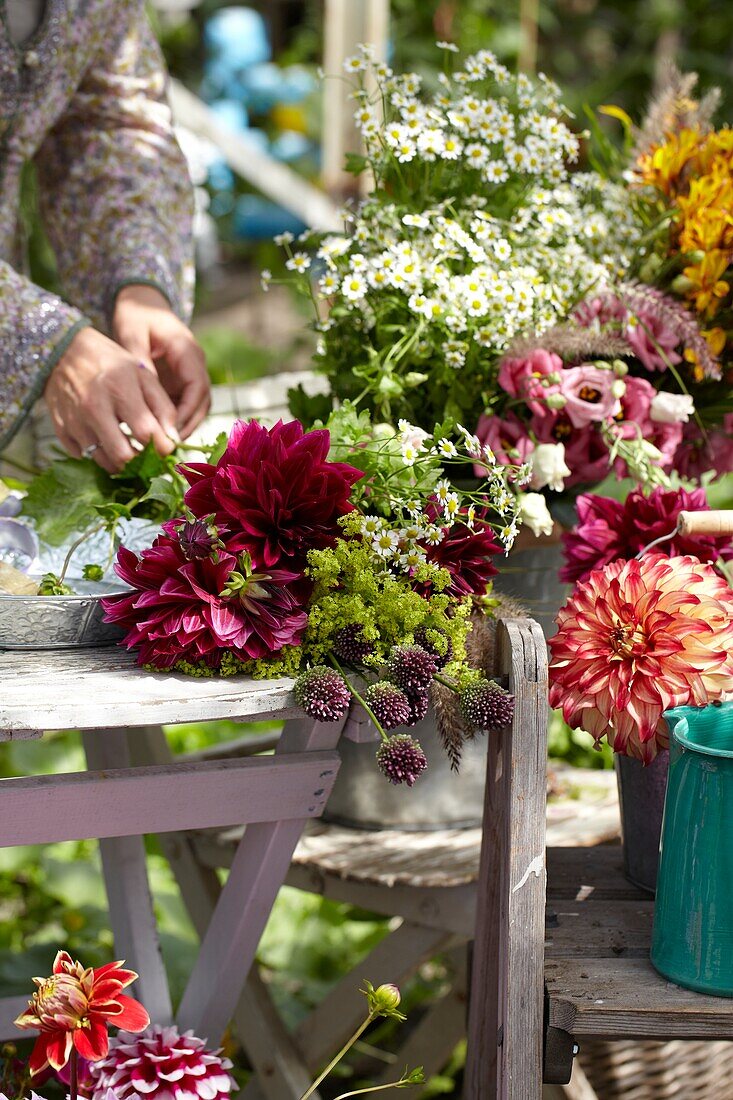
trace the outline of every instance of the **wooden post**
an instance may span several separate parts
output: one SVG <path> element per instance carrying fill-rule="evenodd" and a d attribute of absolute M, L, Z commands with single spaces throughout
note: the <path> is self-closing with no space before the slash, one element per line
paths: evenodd
<path fill-rule="evenodd" d="M 540 1100 L 542 1087 L 544 993 L 545 837 L 547 725 L 547 659 L 545 641 L 540 626 L 531 620 L 498 622 L 499 665 L 517 699 L 513 728 L 490 738 L 469 1018 L 469 1037 L 465 1100 Z"/>
<path fill-rule="evenodd" d="M 353 178 L 343 170 L 346 153 L 360 151 L 362 147 L 360 135 L 353 118 L 358 105 L 350 97 L 353 88 L 343 68 L 344 60 L 356 52 L 359 43 L 368 43 L 374 46 L 378 60 L 386 60 L 389 25 L 389 0 L 325 0 L 324 60 L 323 65 L 325 76 L 323 102 L 324 122 L 323 126 L 322 179 L 326 189 L 337 201 L 355 193 L 358 188 Z"/>

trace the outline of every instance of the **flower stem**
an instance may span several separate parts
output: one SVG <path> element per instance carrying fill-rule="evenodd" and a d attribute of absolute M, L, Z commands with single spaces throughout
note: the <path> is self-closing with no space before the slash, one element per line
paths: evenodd
<path fill-rule="evenodd" d="M 335 656 L 331 653 L 331 659 L 338 672 L 340 673 L 346 682 L 353 696 L 366 712 L 384 742 L 388 741 L 388 737 L 381 724 L 372 710 L 358 691 L 349 680 L 340 664 Z"/>
<path fill-rule="evenodd" d="M 341 1060 L 352 1046 L 360 1037 L 376 1017 L 376 1014 L 370 1013 L 353 1035 L 346 1043 L 328 1065 L 300 1098 L 300 1100 L 306 1100 L 310 1097 L 325 1078 L 329 1075 L 331 1071 Z"/>
<path fill-rule="evenodd" d="M 77 1100 L 78 1094 L 78 1056 L 76 1048 L 72 1046 L 69 1065 L 70 1065 L 70 1100 Z"/>
<path fill-rule="evenodd" d="M 345 1093 L 339 1095 L 335 1100 L 348 1100 L 348 1098 L 386 1090 L 389 1089 L 410 1087 L 405 1081 L 397 1081 L 386 1084 L 368 1087 Z"/>
<path fill-rule="evenodd" d="M 456 693 L 458 693 L 459 689 L 456 683 L 444 677 L 437 673 L 432 676 L 434 680 L 447 687 Z"/>
<path fill-rule="evenodd" d="M 59 578 L 60 582 L 63 582 L 71 562 L 72 557 L 76 551 L 86 540 L 106 527 L 106 523 L 102 523 L 86 531 L 72 544 L 65 558 Z"/>

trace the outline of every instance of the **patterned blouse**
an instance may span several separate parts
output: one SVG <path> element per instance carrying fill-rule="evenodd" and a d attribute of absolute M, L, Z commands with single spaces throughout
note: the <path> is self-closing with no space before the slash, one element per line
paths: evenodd
<path fill-rule="evenodd" d="M 43 20 L 31 38 L 18 47 L 10 38 L 4 0 L 0 0 L 0 451 L 7 444 L 42 391 L 48 375 L 79 329 L 90 323 L 108 332 L 116 294 L 124 285 L 144 283 L 160 288 L 182 319 L 190 316 L 193 285 L 192 242 L 193 197 L 186 164 L 174 137 L 170 112 L 165 100 L 166 76 L 162 57 L 144 12 L 144 0 L 47 0 Z M 19 224 L 19 192 L 23 164 L 33 159 L 37 167 L 42 220 L 55 253 L 66 300 L 40 289 L 24 274 L 24 253 Z"/>

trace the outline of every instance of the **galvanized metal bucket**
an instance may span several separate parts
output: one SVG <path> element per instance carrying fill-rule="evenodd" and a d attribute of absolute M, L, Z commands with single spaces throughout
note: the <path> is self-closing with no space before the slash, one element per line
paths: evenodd
<path fill-rule="evenodd" d="M 460 772 L 452 771 L 442 746 L 434 717 L 430 716 L 408 731 L 419 740 L 427 756 L 429 767 L 412 788 L 389 785 L 375 765 L 376 744 L 350 742 L 342 738 L 339 748 L 342 764 L 324 815 L 325 819 L 358 828 L 425 831 L 448 828 L 478 827 L 482 823 L 488 737 L 480 735 L 465 747 Z M 570 587 L 558 582 L 558 572 L 563 560 L 558 544 L 542 544 L 513 554 L 503 564 L 494 584 L 495 592 L 515 597 L 542 626 L 547 637 L 554 632 L 554 618 Z"/>
<path fill-rule="evenodd" d="M 669 766 L 669 750 L 662 750 L 651 764 L 644 766 L 639 760 L 616 754 L 615 763 L 619 794 L 624 865 L 624 873 L 631 882 L 652 894 L 656 891 L 659 858 L 659 849 L 665 796 Z"/>

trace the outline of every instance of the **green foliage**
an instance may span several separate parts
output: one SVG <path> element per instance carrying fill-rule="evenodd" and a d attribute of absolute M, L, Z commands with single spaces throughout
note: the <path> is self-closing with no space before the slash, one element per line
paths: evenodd
<path fill-rule="evenodd" d="M 206 355 L 210 380 L 215 384 L 235 384 L 250 381 L 275 372 L 280 367 L 280 355 L 271 348 L 255 345 L 239 332 L 223 326 L 208 326 L 197 330 L 197 337 Z"/>
<path fill-rule="evenodd" d="M 113 527 L 120 518 L 138 516 L 153 520 L 165 520 L 180 512 L 185 484 L 174 468 L 180 459 L 174 455 L 160 456 L 151 442 L 133 458 L 118 474 L 110 475 L 90 460 L 66 458 L 56 461 L 29 482 L 23 505 L 23 514 L 33 521 L 40 539 L 56 546 L 102 522 Z"/>

